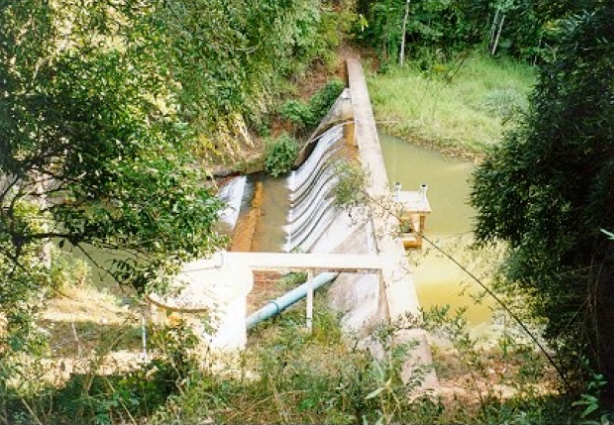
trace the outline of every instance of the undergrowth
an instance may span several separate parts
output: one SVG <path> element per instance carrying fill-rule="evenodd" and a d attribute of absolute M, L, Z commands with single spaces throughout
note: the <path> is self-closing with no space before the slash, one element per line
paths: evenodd
<path fill-rule="evenodd" d="M 392 325 L 382 325 L 373 332 L 373 338 L 359 341 L 343 335 L 338 315 L 325 308 L 322 298 L 316 296 L 316 304 L 313 334 L 304 329 L 304 311 L 301 306 L 292 308 L 269 323 L 264 323 L 255 328 L 249 349 L 221 375 L 203 370 L 192 370 L 181 389 L 155 416 L 155 423 L 193 424 L 204 423 L 303 423 L 358 424 L 427 423 L 432 424 L 467 423 L 530 424 L 575 423 L 581 417 L 571 402 L 559 394 L 557 381 L 544 360 L 530 345 L 516 343 L 505 333 L 496 347 L 480 351 L 466 332 L 462 312 L 452 313 L 445 309 L 435 309 L 425 314 L 426 322 L 408 318 Z M 435 353 L 436 367 L 441 376 L 441 387 L 435 391 L 420 387 L 426 370 L 417 368 L 410 380 L 404 383 L 401 378 L 401 372 L 416 342 L 396 343 L 398 334 L 416 326 L 422 326 L 437 335 L 441 344 Z"/>
<path fill-rule="evenodd" d="M 445 150 L 479 156 L 484 150 L 500 141 L 504 131 L 514 125 L 516 114 L 521 113 L 528 107 L 526 99 L 535 81 L 535 70 L 528 65 L 504 59 L 495 59 L 476 53 L 461 56 L 450 62 L 431 65 L 426 71 L 411 63 L 403 67 L 393 66 L 381 73 L 368 75 L 369 90 L 378 124 L 390 134 L 420 143 L 433 145 Z"/>
<path fill-rule="evenodd" d="M 269 140 L 266 145 L 265 160 L 264 168 L 267 173 L 274 177 L 278 177 L 286 174 L 291 170 L 299 152 L 299 146 L 295 139 L 285 133 L 274 139 Z"/>
<path fill-rule="evenodd" d="M 279 109 L 280 116 L 285 120 L 290 122 L 298 133 L 305 129 L 315 127 L 327 114 L 337 98 L 342 92 L 344 88 L 344 84 L 340 79 L 333 78 L 323 87 L 317 91 L 306 101 L 296 99 L 287 101 L 282 104 Z"/>
<path fill-rule="evenodd" d="M 22 424 L 43 423 L 142 424 L 267 423 L 388 424 L 394 423 L 463 424 L 605 424 L 611 418 L 601 412 L 596 392 L 599 388 L 598 376 L 579 400 L 567 399 L 560 390 L 560 383 L 543 357 L 533 346 L 514 337 L 514 332 L 503 331 L 494 345 L 487 349 L 479 348 L 467 331 L 463 311 L 452 312 L 447 308 L 432 308 L 420 319 L 409 316 L 392 324 L 382 324 L 373 330 L 369 338 L 359 339 L 342 332 L 341 315 L 327 308 L 323 294 L 316 294 L 313 331 L 305 330 L 304 301 L 286 310 L 283 314 L 256 326 L 251 332 L 247 349 L 240 354 L 220 359 L 198 345 L 194 335 L 184 321 L 174 321 L 169 327 L 150 327 L 150 356 L 127 370 L 105 368 L 109 357 L 121 339 L 122 332 L 103 333 L 85 368 L 73 372 L 63 381 L 45 383 L 44 355 L 30 361 L 28 371 L 22 362 L 4 363 L 0 369 L 3 379 L 0 388 L 0 423 Z M 409 379 L 402 379 L 408 361 L 415 365 L 414 348 L 418 342 L 401 336 L 417 328 L 429 331 L 440 387 L 428 389 L 421 386 L 430 367 L 414 367 Z"/>

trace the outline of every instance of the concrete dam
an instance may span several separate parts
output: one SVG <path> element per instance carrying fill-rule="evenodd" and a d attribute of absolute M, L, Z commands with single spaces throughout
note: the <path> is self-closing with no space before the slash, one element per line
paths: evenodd
<path fill-rule="evenodd" d="M 288 207 L 285 224 L 282 228 L 285 240 L 279 252 L 223 252 L 187 265 L 179 276 L 179 280 L 187 285 L 180 295 L 173 298 L 151 297 L 157 307 L 186 312 L 222 306 L 217 331 L 208 342 L 219 348 L 241 349 L 245 344 L 248 328 L 303 298 L 307 299 L 306 325 L 310 326 L 314 290 L 328 283 L 327 297 L 330 307 L 342 313 L 342 326 L 345 332 L 355 335 L 375 354 L 378 350 L 370 336 L 375 326 L 383 321 L 391 322 L 409 315 L 420 315 L 419 305 L 403 242 L 399 235 L 400 222 L 394 202 L 399 200 L 398 187 L 396 196 L 387 177 L 365 79 L 360 61 L 348 58 L 348 86 L 309 142 L 303 163 L 286 178 L 285 185 L 288 191 Z M 243 321 L 246 315 L 245 300 L 253 285 L 253 271 L 308 271 L 308 281 L 283 300 L 275 300 Z M 338 162 L 351 157 L 361 166 L 366 178 L 365 194 L 370 201 L 367 205 L 353 208 L 338 208 L 333 192 L 339 179 Z M 220 218 L 232 228 L 236 228 L 242 204 L 251 190 L 245 177 L 238 177 L 225 186 L 219 194 L 229 205 Z M 424 332 L 418 328 L 399 332 L 395 337 L 399 343 L 412 339 L 418 343 L 411 353 L 403 373 L 408 380 L 416 364 L 430 363 L 430 353 Z M 417 198 L 418 210 L 429 210 L 425 191 Z M 434 386 L 437 380 L 432 372 L 425 381 L 426 386 Z"/>

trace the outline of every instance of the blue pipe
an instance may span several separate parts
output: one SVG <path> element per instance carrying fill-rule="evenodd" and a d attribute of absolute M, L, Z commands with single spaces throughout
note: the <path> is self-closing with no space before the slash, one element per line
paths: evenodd
<path fill-rule="evenodd" d="M 271 301 L 264 307 L 247 317 L 246 322 L 247 329 L 250 329 L 259 323 L 271 317 L 280 313 L 287 308 L 299 301 L 307 295 L 307 283 L 305 283 L 300 286 L 283 295 L 275 300 Z M 338 275 L 338 273 L 330 272 L 322 273 L 314 277 L 312 285 L 314 291 L 335 279 Z"/>

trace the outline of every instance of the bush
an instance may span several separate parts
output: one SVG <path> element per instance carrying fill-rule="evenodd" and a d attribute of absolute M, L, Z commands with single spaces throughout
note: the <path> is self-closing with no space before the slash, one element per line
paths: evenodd
<path fill-rule="evenodd" d="M 317 125 L 320 120 L 326 116 L 330 109 L 345 87 L 345 84 L 339 79 L 336 78 L 331 80 L 321 89 L 316 92 L 309 100 L 309 108 L 313 117 L 315 117 L 315 121 L 312 125 Z"/>
<path fill-rule="evenodd" d="M 299 148 L 297 143 L 293 138 L 286 134 L 284 134 L 267 145 L 267 148 L 265 162 L 265 171 L 275 178 L 289 172 L 298 156 Z"/>
<path fill-rule="evenodd" d="M 282 118 L 289 121 L 294 125 L 296 129 L 301 130 L 310 127 L 315 127 L 327 114 L 337 98 L 343 91 L 345 84 L 340 80 L 336 78 L 331 80 L 322 88 L 312 95 L 307 103 L 300 100 L 289 100 L 282 105 L 279 112 Z"/>
<path fill-rule="evenodd" d="M 528 104 L 527 97 L 513 88 L 506 88 L 493 90 L 487 93 L 481 106 L 484 111 L 493 116 L 501 118 L 504 123 L 514 118 L 515 114 L 527 112 L 528 108 Z"/>
<path fill-rule="evenodd" d="M 302 129 L 313 124 L 314 118 L 309 106 L 300 100 L 289 100 L 283 104 L 280 110 L 280 113 L 283 119 L 289 121 L 298 129 Z"/>

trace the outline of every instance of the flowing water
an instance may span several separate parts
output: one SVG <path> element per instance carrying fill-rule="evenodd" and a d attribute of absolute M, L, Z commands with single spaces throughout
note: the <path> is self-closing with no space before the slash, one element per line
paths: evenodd
<path fill-rule="evenodd" d="M 281 252 L 283 248 L 286 237 L 284 226 L 286 223 L 286 218 L 290 204 L 289 195 L 289 191 L 286 178 L 275 178 L 260 174 L 259 178 L 263 185 L 262 196 L 262 203 L 260 207 L 261 214 L 258 220 L 252 242 L 252 251 L 257 252 Z"/>
<path fill-rule="evenodd" d="M 471 219 L 474 214 L 472 209 L 468 204 L 471 174 L 475 167 L 473 163 L 461 159 L 447 158 L 435 151 L 415 146 L 398 138 L 380 134 L 380 141 L 390 183 L 400 182 L 403 190 L 418 190 L 422 183 L 428 184 L 428 197 L 432 212 L 427 218 L 425 236 L 439 245 L 461 263 L 475 265 L 476 261 L 468 250 L 468 245 L 472 242 Z M 422 307 L 426 309 L 434 305 L 442 306 L 448 304 L 454 307 L 468 307 L 466 317 L 473 328 L 485 326 L 490 320 L 491 311 L 487 300 L 478 305 L 469 294 L 479 290 L 479 286 L 468 278 L 460 269 L 448 259 L 439 254 L 425 240 L 422 250 L 410 254 L 417 293 Z"/>
<path fill-rule="evenodd" d="M 221 188 L 218 194 L 219 198 L 226 203 L 226 208 L 219 213 L 220 220 L 228 225 L 232 231 L 235 227 L 242 205 L 242 201 L 246 190 L 247 180 L 246 176 L 240 176 L 235 178 L 234 178 Z"/>
<path fill-rule="evenodd" d="M 285 228 L 287 235 L 287 240 L 283 250 L 289 252 L 295 250 L 308 252 L 319 239 L 338 213 L 334 206 L 334 200 L 331 193 L 338 180 L 335 163 L 336 154 L 342 146 L 344 132 L 341 124 L 328 130 L 320 136 L 317 145 L 309 157 L 300 168 L 292 172 L 288 179 L 288 187 L 290 191 L 290 208 L 288 212 L 288 224 Z"/>

